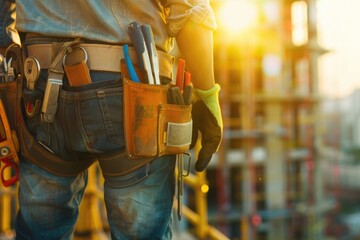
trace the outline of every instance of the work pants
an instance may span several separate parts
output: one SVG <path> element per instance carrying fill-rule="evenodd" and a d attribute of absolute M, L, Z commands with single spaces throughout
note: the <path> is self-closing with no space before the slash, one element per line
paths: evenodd
<path fill-rule="evenodd" d="M 34 136 L 51 150 L 67 161 L 72 161 L 73 157 L 81 156 L 81 161 L 86 161 L 86 156 L 92 159 L 103 154 L 118 150 L 124 149 L 122 118 L 122 87 L 117 75 L 105 74 L 92 74 L 93 82 L 109 82 L 100 88 L 77 89 L 79 93 L 71 91 L 60 93 L 57 115 L 54 123 L 44 123 L 37 117 L 27 120 L 27 126 Z M 105 175 L 104 194 L 108 220 L 110 227 L 112 239 L 171 239 L 171 213 L 173 204 L 175 156 L 165 156 L 156 159 L 130 173 L 119 175 Z M 37 166 L 32 162 L 20 159 L 19 180 L 20 184 L 19 193 L 19 204 L 20 208 L 16 220 L 16 239 L 71 239 L 78 215 L 78 210 L 87 182 L 87 172 L 85 171 L 77 176 L 61 176 L 49 172 Z M 39 80 L 45 82 L 46 76 L 42 76 Z"/>

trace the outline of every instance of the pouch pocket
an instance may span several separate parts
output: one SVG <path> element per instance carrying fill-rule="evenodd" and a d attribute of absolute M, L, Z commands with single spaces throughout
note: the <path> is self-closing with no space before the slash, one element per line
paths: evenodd
<path fill-rule="evenodd" d="M 124 147 L 123 122 L 122 107 L 123 101 L 121 81 L 107 81 L 103 86 L 99 87 L 99 83 L 90 84 L 85 86 L 62 88 L 60 92 L 59 103 L 59 115 L 66 140 L 68 148 L 74 151 L 79 152 L 104 153 L 105 152 L 117 151 Z"/>
<path fill-rule="evenodd" d="M 192 137 L 191 105 L 180 105 L 167 104 L 159 106 L 159 121 L 158 128 L 159 144 L 158 142 L 159 150 L 159 155 L 176 154 L 184 153 L 188 150 L 191 143 Z"/>
<path fill-rule="evenodd" d="M 124 77 L 123 81 L 124 101 L 124 118 L 125 144 L 128 158 L 154 157 L 171 154 L 179 154 L 188 150 L 191 142 L 191 105 L 177 105 L 167 104 L 167 95 L 170 85 L 153 85 L 133 82 Z"/>

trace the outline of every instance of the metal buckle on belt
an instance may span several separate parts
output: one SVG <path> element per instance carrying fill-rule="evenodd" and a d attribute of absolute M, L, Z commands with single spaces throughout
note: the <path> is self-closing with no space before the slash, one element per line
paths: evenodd
<path fill-rule="evenodd" d="M 92 82 L 90 75 L 90 71 L 87 64 L 88 60 L 88 54 L 84 47 L 78 46 L 76 46 L 66 53 L 63 58 L 63 67 L 67 77 L 68 83 L 71 86 L 80 86 L 84 85 L 89 84 Z"/>
<path fill-rule="evenodd" d="M 43 102 L 41 112 L 41 118 L 43 122 L 48 122 L 50 123 L 54 121 L 58 105 L 58 101 L 59 91 L 62 84 L 64 74 L 63 67 L 63 60 L 70 49 L 71 52 L 72 47 L 80 43 L 79 39 L 73 40 L 75 41 L 67 42 L 63 43 L 54 60 L 51 64 L 49 68 L 49 73 L 44 94 Z"/>

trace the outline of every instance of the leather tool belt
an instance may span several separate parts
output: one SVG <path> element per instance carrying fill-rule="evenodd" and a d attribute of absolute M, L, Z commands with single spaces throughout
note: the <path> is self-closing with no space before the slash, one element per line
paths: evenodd
<path fill-rule="evenodd" d="M 120 72 L 120 62 L 124 58 L 122 46 L 114 45 L 98 44 L 82 43 L 77 46 L 82 47 L 86 50 L 88 56 L 88 60 L 87 64 L 90 70 L 97 71 Z M 52 44 L 35 44 L 27 46 L 27 56 L 34 56 L 39 62 L 42 69 L 48 69 L 55 54 L 52 50 Z M 172 65 L 174 61 L 174 58 L 168 54 L 159 50 L 158 53 L 160 76 L 166 77 L 172 79 Z M 136 54 L 134 48 L 129 48 L 130 55 L 133 60 L 134 64 L 138 64 Z"/>
<path fill-rule="evenodd" d="M 76 175 L 85 170 L 97 159 L 105 175 L 123 175 L 135 170 L 146 164 L 158 156 L 169 154 L 179 154 L 184 152 L 189 149 L 191 137 L 191 106 L 171 106 L 166 103 L 166 93 L 170 85 L 162 86 L 150 86 L 147 84 L 139 84 L 139 88 L 127 82 L 131 81 L 125 77 L 126 81 L 126 97 L 124 100 L 130 104 L 124 104 L 124 123 L 126 135 L 126 152 L 121 150 L 107 154 L 102 154 L 96 155 L 96 158 L 83 159 L 80 157 L 75 158 L 70 161 L 66 161 L 60 157 L 48 151 L 29 131 L 24 120 L 18 130 L 20 141 L 22 157 L 36 164 L 40 167 L 56 175 L 65 176 L 71 176 Z M 123 58 L 123 52 L 121 46 L 88 43 L 80 43 L 77 45 L 85 49 L 88 55 L 88 63 L 89 70 L 98 71 L 119 72 L 123 73 L 120 63 Z M 134 118 L 134 111 L 142 107 L 138 105 L 131 105 L 134 103 L 128 97 L 133 98 L 138 93 L 132 89 L 146 89 L 144 93 L 148 96 L 147 99 L 153 99 L 154 88 L 157 92 L 155 99 L 165 99 L 159 102 L 153 101 L 153 117 L 149 122 L 146 116 L 139 122 L 133 125 Z M 26 55 L 35 57 L 39 62 L 42 69 L 50 69 L 57 54 L 52 43 L 26 44 Z M 172 78 L 172 64 L 174 60 L 170 55 L 158 51 L 160 75 L 168 78 Z M 184 141 L 176 141 L 180 135 L 182 136 L 185 129 L 189 133 Z M 139 141 L 133 140 L 139 137 L 140 132 L 140 137 L 149 138 L 148 142 L 153 144 L 147 144 L 147 140 L 143 141 Z M 130 55 L 133 55 L 134 64 L 137 64 L 134 50 L 130 48 Z M 139 131 L 135 129 L 139 125 L 145 132 Z M 170 125 L 174 129 L 173 131 L 168 131 Z M 126 111 L 130 109 L 129 115 Z M 177 131 L 179 134 L 173 134 Z M 147 128 L 143 127 L 148 124 Z M 134 134 L 130 133 L 134 130 Z"/>

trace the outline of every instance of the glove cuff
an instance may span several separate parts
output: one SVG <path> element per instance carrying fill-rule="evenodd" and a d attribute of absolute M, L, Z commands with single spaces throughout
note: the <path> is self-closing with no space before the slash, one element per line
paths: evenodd
<path fill-rule="evenodd" d="M 216 119 L 221 129 L 223 129 L 223 125 L 220 107 L 219 101 L 219 97 L 218 97 L 220 89 L 221 89 L 219 84 L 215 84 L 215 86 L 208 90 L 206 90 L 194 89 L 200 100 L 202 100 L 207 107 Z"/>

